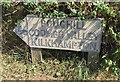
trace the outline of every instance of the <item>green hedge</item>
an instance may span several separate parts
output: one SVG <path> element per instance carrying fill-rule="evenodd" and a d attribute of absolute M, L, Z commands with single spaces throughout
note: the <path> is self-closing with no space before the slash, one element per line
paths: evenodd
<path fill-rule="evenodd" d="M 100 57 L 101 61 L 101 65 L 107 70 L 112 70 L 115 74 L 119 74 L 120 75 L 120 53 L 120 2 L 114 2 L 109 3 L 101 2 L 94 2 L 90 3 L 84 2 L 71 2 L 73 3 L 68 2 L 64 3 L 64 2 L 59 3 L 45 2 L 36 3 L 34 2 L 25 3 L 21 2 L 17 3 L 8 3 L 2 2 L 4 3 L 1 3 L 3 7 L 2 13 L 3 15 L 3 37 L 3 52 L 6 53 L 7 52 L 11 53 L 15 51 L 19 52 L 19 50 L 23 52 L 24 53 L 29 51 L 29 47 L 25 45 L 25 43 L 20 40 L 12 31 L 14 28 L 16 23 L 20 21 L 28 14 L 34 14 L 39 16 L 40 17 L 78 17 L 82 20 L 86 19 L 99 18 L 104 18 L 102 25 L 103 27 L 103 33 L 101 50 Z"/>

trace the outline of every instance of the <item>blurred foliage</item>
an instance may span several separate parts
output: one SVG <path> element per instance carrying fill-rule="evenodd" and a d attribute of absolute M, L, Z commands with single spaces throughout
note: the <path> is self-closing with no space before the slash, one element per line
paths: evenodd
<path fill-rule="evenodd" d="M 42 77 L 40 76 L 42 75 L 46 75 L 57 78 L 57 79 L 64 80 L 74 80 L 72 79 L 79 80 L 88 80 L 89 78 L 88 79 L 89 70 L 87 66 L 86 67 L 86 62 L 83 58 L 80 62 L 79 58 L 74 57 L 74 58 L 66 60 L 62 60 L 60 61 L 56 59 L 52 60 L 50 59 L 46 59 L 44 63 L 37 64 L 36 62 L 36 64 L 30 63 L 24 64 L 24 62 L 22 62 L 22 63 L 17 60 L 16 59 L 13 55 L 13 57 L 9 55 L 4 55 L 3 57 L 3 61 L 2 63 L 3 67 L 4 71 L 3 69 L 3 73 L 2 75 L 4 79 L 18 79 L 16 80 L 21 79 L 19 80 L 24 79 L 28 79 L 26 80 L 33 79 L 31 80 L 35 79 L 36 76 L 37 78 L 37 80 L 43 78 L 44 78 L 45 80 L 46 76 Z M 40 73 L 41 75 L 39 75 Z"/>
<path fill-rule="evenodd" d="M 3 29 L 2 27 L 3 33 L 3 52 L 6 53 L 13 53 L 13 54 L 17 51 L 15 50 L 20 50 L 22 54 L 23 53 L 29 52 L 29 47 L 17 36 L 13 32 L 14 27 L 16 26 L 15 24 L 19 21 L 23 20 L 23 19 L 26 15 L 31 14 L 37 15 L 40 17 L 77 17 L 82 20 L 85 19 L 99 18 L 103 18 L 104 19 L 102 23 L 103 31 L 102 43 L 101 48 L 100 59 L 102 63 L 101 64 L 107 71 L 110 70 L 112 70 L 116 75 L 120 75 L 120 2 L 98 2 L 94 2 L 90 3 L 86 2 L 65 2 L 67 3 L 62 2 L 56 3 L 58 2 L 43 2 L 37 3 L 33 2 L 25 3 L 21 2 L 15 3 L 7 3 L 3 2 L 2 5 L 3 23 Z M 17 55 L 20 57 L 22 56 Z M 58 74 L 59 76 L 59 73 Z"/>

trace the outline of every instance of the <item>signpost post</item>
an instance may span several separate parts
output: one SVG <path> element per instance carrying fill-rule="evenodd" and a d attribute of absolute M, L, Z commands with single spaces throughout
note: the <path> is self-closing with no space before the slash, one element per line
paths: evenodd
<path fill-rule="evenodd" d="M 33 62 L 40 60 L 42 61 L 42 54 L 41 50 L 42 48 L 53 49 L 69 50 L 74 51 L 79 51 L 88 52 L 89 58 L 88 56 L 88 61 L 89 61 L 93 62 L 94 58 L 94 57 L 98 57 L 98 55 L 100 51 L 101 39 L 102 35 L 101 20 L 99 19 L 84 20 L 80 20 L 74 17 L 72 18 L 44 18 L 40 18 L 34 15 L 27 15 L 24 19 L 24 21 L 16 26 L 14 30 L 14 31 L 26 44 L 30 46 L 31 50 L 32 58 Z"/>

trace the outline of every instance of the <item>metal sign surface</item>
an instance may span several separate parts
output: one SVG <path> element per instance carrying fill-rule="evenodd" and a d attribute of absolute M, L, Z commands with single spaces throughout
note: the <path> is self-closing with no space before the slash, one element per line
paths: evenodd
<path fill-rule="evenodd" d="M 23 22 L 19 24 L 15 27 L 14 31 L 25 43 L 31 47 L 36 48 L 42 48 L 55 49 L 70 50 L 74 51 L 95 52 L 100 52 L 101 39 L 102 35 L 101 20 L 99 19 L 83 20 L 79 20 L 76 18 L 64 18 L 66 19 L 61 18 L 57 19 L 59 18 L 40 18 L 36 16 L 32 15 L 27 15 L 27 17 L 25 17 Z"/>

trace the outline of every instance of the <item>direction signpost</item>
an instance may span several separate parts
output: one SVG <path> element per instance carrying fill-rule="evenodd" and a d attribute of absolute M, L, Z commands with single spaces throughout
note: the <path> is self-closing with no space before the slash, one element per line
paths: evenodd
<path fill-rule="evenodd" d="M 77 19 L 76 17 L 70 18 L 40 18 L 34 15 L 27 15 L 24 19 L 24 21 L 16 26 L 14 30 L 14 31 L 26 44 L 30 46 L 31 50 L 32 60 L 34 62 L 42 60 L 42 54 L 41 50 L 42 48 L 51 49 L 57 49 L 66 50 L 77 51 L 88 52 L 88 61 L 94 62 L 95 58 L 98 58 L 98 55 L 100 51 L 101 39 L 102 35 L 101 20 L 101 19 L 82 20 Z"/>

